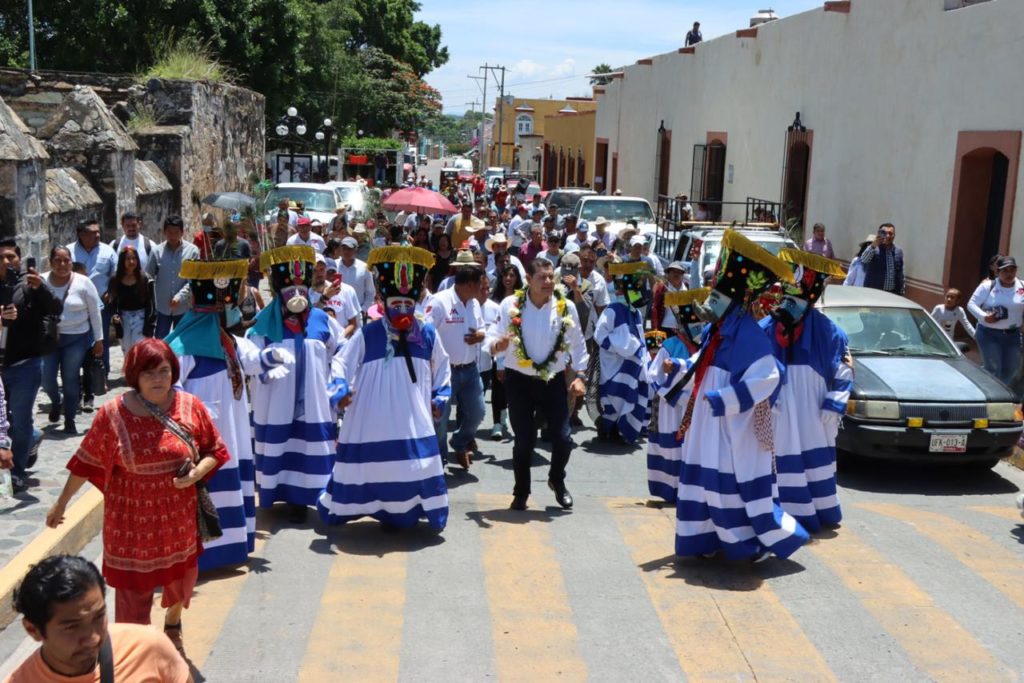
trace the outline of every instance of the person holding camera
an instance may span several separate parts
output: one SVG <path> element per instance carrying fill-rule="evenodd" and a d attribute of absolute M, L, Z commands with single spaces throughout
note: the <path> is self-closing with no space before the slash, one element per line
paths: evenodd
<path fill-rule="evenodd" d="M 977 320 L 976 336 L 984 369 L 1009 387 L 1021 366 L 1021 325 L 1024 318 L 1024 284 L 1017 277 L 1017 265 L 1014 257 L 1004 256 L 996 264 L 996 277 L 982 282 L 973 293 L 968 304 L 968 310 Z"/>
<path fill-rule="evenodd" d="M 895 227 L 890 223 L 883 223 L 879 228 L 873 243 L 860 254 L 860 262 L 864 270 L 863 287 L 879 289 L 902 296 L 905 292 L 904 259 L 902 249 L 894 245 L 895 233 Z"/>
<path fill-rule="evenodd" d="M 3 320 L 7 332 L 0 375 L 6 395 L 13 458 L 12 483 L 16 494 L 27 489 L 27 468 L 33 464 L 31 455 L 36 439 L 36 431 L 33 423 L 34 405 L 42 380 L 43 356 L 56 349 L 58 323 L 63 305 L 36 270 L 34 257 L 22 262 L 20 249 L 14 237 L 0 239 L 0 281 L 5 282 L 3 299 L 6 303 L 5 311 L 11 318 Z"/>

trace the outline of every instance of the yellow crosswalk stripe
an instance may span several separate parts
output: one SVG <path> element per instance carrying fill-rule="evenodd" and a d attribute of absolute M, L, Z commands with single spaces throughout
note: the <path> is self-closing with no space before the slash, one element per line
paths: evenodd
<path fill-rule="evenodd" d="M 807 547 L 838 576 L 846 588 L 856 594 L 865 608 L 898 643 L 914 665 L 926 676 L 937 681 L 985 681 L 1012 680 L 1012 672 L 992 657 L 978 641 L 948 614 L 934 604 L 931 598 L 902 571 L 852 532 L 849 527 L 844 527 L 836 537 Z"/>
<path fill-rule="evenodd" d="M 308 683 L 322 683 L 326 681 L 393 681 L 398 679 L 401 638 L 403 626 L 408 553 L 360 554 L 339 553 L 333 563 L 325 587 L 314 626 L 309 633 L 307 649 L 301 666 L 298 681 Z M 370 524 L 377 526 L 376 521 L 349 525 Z"/>
<path fill-rule="evenodd" d="M 1005 549 L 980 532 L 945 515 L 895 504 L 877 503 L 860 503 L 858 507 L 911 524 L 916 530 L 955 556 L 958 560 L 990 583 L 1020 607 L 1024 607 L 1024 568 L 1020 556 Z"/>
<path fill-rule="evenodd" d="M 495 515 L 514 515 L 495 523 L 482 536 L 484 578 L 491 611 L 492 629 L 498 679 L 502 681 L 583 681 L 587 679 L 587 670 L 577 648 L 577 631 L 548 523 L 531 513 L 514 513 L 496 512 Z M 505 510 L 509 497 L 478 494 L 475 500 L 479 511 Z"/>
<path fill-rule="evenodd" d="M 213 646 L 224 628 L 227 618 L 240 595 L 245 583 L 252 571 L 251 565 L 247 565 L 234 570 L 222 570 L 212 571 L 207 575 L 201 575 L 199 583 L 192 598 L 190 607 L 183 616 L 183 635 L 185 643 L 185 650 L 190 660 L 197 669 L 201 670 L 207 659 Z M 260 557 L 269 536 L 269 532 L 257 531 L 252 557 Z"/>
<path fill-rule="evenodd" d="M 776 680 L 827 681 L 836 679 L 825 661 L 771 588 L 764 584 L 751 564 L 718 562 L 703 564 L 690 560 L 674 565 L 674 508 L 659 510 L 638 505 L 636 499 L 614 499 L 606 502 L 637 565 L 641 567 L 641 577 L 667 636 L 682 667 L 690 680 Z"/>
<path fill-rule="evenodd" d="M 1024 524 L 1024 518 L 1022 518 L 1019 510 L 1012 506 L 1008 505 L 1004 506 L 971 506 L 967 508 L 970 510 L 980 512 L 1002 518 L 1018 524 Z"/>

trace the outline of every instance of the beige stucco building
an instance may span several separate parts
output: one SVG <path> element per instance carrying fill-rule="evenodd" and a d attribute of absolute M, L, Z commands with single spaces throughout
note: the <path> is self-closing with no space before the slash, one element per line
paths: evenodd
<path fill-rule="evenodd" d="M 495 128 L 488 152 L 488 166 L 503 166 L 512 170 L 538 173 L 540 159 L 543 149 L 546 119 L 561 112 L 583 112 L 596 110 L 598 104 L 589 98 L 545 99 L 528 99 L 506 96 L 505 100 L 497 99 L 494 108 Z"/>
<path fill-rule="evenodd" d="M 543 143 L 540 180 L 542 189 L 547 190 L 559 187 L 593 187 L 596 111 L 566 111 L 546 117 Z"/>
<path fill-rule="evenodd" d="M 969 294 L 980 280 L 985 260 L 996 252 L 1024 257 L 1024 229 L 1019 164 L 1024 109 L 1024 1 L 1006 0 L 966 3 L 961 0 L 856 0 L 823 3 L 823 7 L 632 64 L 608 85 L 596 88 L 596 176 L 609 179 L 594 184 L 656 199 L 659 194 L 742 201 L 750 197 L 776 201 L 804 225 L 823 221 L 839 256 L 849 261 L 858 242 L 887 220 L 893 222 L 905 254 L 909 295 L 924 303 L 935 302 L 946 287 L 955 286 Z"/>

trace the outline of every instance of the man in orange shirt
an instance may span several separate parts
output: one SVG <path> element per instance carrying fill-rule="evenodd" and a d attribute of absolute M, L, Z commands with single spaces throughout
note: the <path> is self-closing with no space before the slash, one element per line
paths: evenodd
<path fill-rule="evenodd" d="M 104 596 L 105 582 L 95 565 L 80 557 L 61 555 L 47 558 L 31 568 L 14 595 L 14 606 L 23 616 L 23 627 L 41 646 L 6 679 L 4 683 L 100 683 L 103 670 L 110 666 L 113 672 L 112 680 L 122 683 L 149 681 L 164 683 L 194 683 L 188 666 L 165 635 L 148 626 L 120 623 L 108 625 Z"/>

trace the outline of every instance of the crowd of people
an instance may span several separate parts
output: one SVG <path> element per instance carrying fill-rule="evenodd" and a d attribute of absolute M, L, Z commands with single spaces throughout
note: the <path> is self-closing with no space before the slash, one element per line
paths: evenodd
<path fill-rule="evenodd" d="M 681 557 L 788 558 L 819 529 L 837 526 L 842 518 L 835 481 L 835 439 L 852 385 L 852 363 L 843 332 L 813 307 L 829 281 L 846 275 L 817 225 L 804 250 L 785 249 L 776 257 L 734 230 L 726 230 L 716 266 L 702 289 L 686 289 L 683 263 L 661 264 L 633 225 L 612 235 L 604 218 L 589 223 L 506 190 L 500 207 L 494 197 L 454 195 L 459 209 L 450 217 L 412 208 L 358 223 L 342 205 L 330 224 L 313 223 L 299 205 L 283 200 L 265 241 L 254 236 L 253 225 L 235 215 L 218 232 L 210 219 L 190 243 L 179 216 L 166 219 L 161 244 L 140 235 L 137 216 L 122 216 L 122 236 L 102 244 L 96 222 L 82 223 L 76 243 L 52 250 L 48 274 L 21 265 L 17 245 L 0 241 L 0 262 L 22 275 L 6 319 L 27 335 L 8 343 L 3 375 L 13 444 L 0 418 L 0 462 L 23 482 L 33 441 L 32 407 L 40 382 L 51 400 L 50 419 L 73 431 L 84 357 L 104 358 L 113 327 L 125 352 L 123 376 L 130 391 L 102 405 L 69 464 L 66 485 L 46 520 L 57 527 L 71 498 L 88 480 L 105 494 L 102 577 L 68 559 L 56 569 L 79 587 L 73 598 L 96 602 L 92 587 L 116 587 L 115 620 L 148 625 L 155 588 L 161 590 L 165 634 L 183 655 L 182 619 L 200 572 L 246 562 L 255 545 L 255 510 L 283 503 L 290 523 L 303 523 L 312 507 L 329 526 L 370 516 L 391 533 L 425 523 L 437 533 L 447 526 L 447 475 L 473 468 L 490 391 L 492 440 L 513 439 L 512 511 L 529 508 L 532 457 L 538 439 L 551 444 L 547 485 L 563 510 L 574 506 L 566 475 L 584 405 L 595 421 L 594 448 L 646 445 L 648 492 L 676 512 L 675 553 Z M 902 288 L 902 256 L 892 251 L 893 226 L 885 226 L 859 256 L 867 279 L 894 290 Z M 997 262 L 989 296 L 1021 296 L 1006 259 Z M 29 575 L 18 606 L 41 633 L 47 622 L 35 612 L 27 585 L 51 579 Z M 1017 317 L 1024 311 L 1024 301 L 997 300 Z M 272 297 L 266 303 L 258 290 L 264 276 Z"/>

